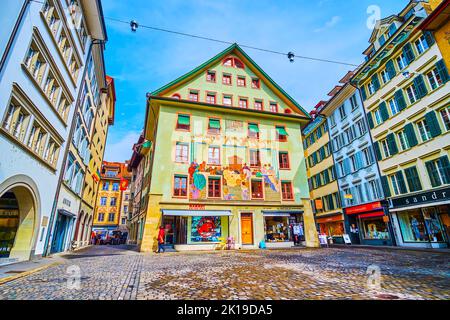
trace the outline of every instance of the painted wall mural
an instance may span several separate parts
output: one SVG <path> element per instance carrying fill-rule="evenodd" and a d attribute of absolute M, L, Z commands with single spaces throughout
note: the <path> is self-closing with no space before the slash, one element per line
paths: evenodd
<path fill-rule="evenodd" d="M 217 177 L 221 178 L 222 192 L 222 198 L 225 200 L 251 200 L 251 180 L 257 178 L 263 182 L 265 200 L 279 200 L 280 196 L 279 178 L 273 166 L 268 163 L 263 165 L 259 168 L 251 168 L 237 156 L 233 156 L 228 158 L 227 164 L 222 166 L 218 165 L 207 165 L 205 161 L 198 163 L 195 161 L 191 163 L 188 170 L 190 189 L 189 198 L 193 200 L 208 199 L 208 177 Z"/>

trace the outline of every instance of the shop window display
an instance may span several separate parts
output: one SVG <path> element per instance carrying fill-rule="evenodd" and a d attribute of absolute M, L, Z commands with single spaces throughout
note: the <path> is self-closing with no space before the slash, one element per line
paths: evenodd
<path fill-rule="evenodd" d="M 291 237 L 291 232 L 288 219 L 290 217 L 272 217 L 266 217 L 265 220 L 266 242 L 277 242 L 290 241 Z"/>
<path fill-rule="evenodd" d="M 440 223 L 436 209 L 437 208 L 431 207 L 427 208 L 423 208 L 423 213 L 426 229 L 429 236 L 429 241 L 434 242 L 444 242 L 445 240 L 444 233 Z"/>
<path fill-rule="evenodd" d="M 398 214 L 398 219 L 402 235 L 405 242 L 421 242 L 428 241 L 425 229 L 424 219 L 423 218 L 420 210 L 416 210 L 412 211 L 405 211 Z"/>
<path fill-rule="evenodd" d="M 199 217 L 192 217 L 191 224 L 191 243 L 212 242 L 216 242 L 220 241 L 219 239 L 222 235 L 222 228 L 221 217 L 210 217 L 203 216 Z"/>
<path fill-rule="evenodd" d="M 362 222 L 364 229 L 364 238 L 367 239 L 389 239 L 389 231 L 387 225 L 383 220 L 381 217 L 379 218 L 368 219 L 362 220 Z"/>

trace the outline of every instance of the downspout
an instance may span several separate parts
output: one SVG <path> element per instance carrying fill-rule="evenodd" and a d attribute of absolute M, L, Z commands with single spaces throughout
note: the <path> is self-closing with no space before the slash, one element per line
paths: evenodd
<path fill-rule="evenodd" d="M 51 213 L 50 218 L 48 230 L 45 241 L 44 246 L 43 256 L 46 256 L 50 254 L 50 250 L 49 243 L 53 236 L 55 220 L 57 205 L 61 189 L 61 186 L 65 172 L 65 169 L 69 152 L 71 142 L 75 130 L 76 122 L 76 116 L 79 106 L 80 99 L 82 91 L 82 87 L 81 85 L 78 95 L 76 105 L 74 112 L 74 116 L 72 120 L 71 128 L 68 136 L 66 149 L 64 154 L 64 158 L 61 166 L 61 170 L 56 191 Z M 86 61 L 89 61 L 92 55 L 92 48 L 94 44 L 98 44 L 94 38 L 89 45 L 88 53 Z M 85 79 L 87 72 L 87 67 L 85 66 L 83 73 L 83 79 Z"/>

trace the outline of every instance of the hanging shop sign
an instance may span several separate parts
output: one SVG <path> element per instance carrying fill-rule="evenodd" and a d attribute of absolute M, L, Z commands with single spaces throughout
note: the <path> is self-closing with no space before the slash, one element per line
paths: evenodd
<path fill-rule="evenodd" d="M 405 207 L 413 205 L 417 205 L 431 203 L 450 199 L 450 187 L 445 188 L 433 191 L 417 193 L 418 194 L 401 197 L 391 199 L 391 205 L 396 208 L 401 207 Z"/>
<path fill-rule="evenodd" d="M 315 201 L 315 205 L 317 210 L 322 210 L 323 208 L 323 204 L 321 199 L 316 199 Z"/>

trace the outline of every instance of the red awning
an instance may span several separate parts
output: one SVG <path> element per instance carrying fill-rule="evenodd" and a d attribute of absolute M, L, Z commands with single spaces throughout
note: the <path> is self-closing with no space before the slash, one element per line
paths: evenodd
<path fill-rule="evenodd" d="M 380 202 L 374 202 L 372 203 L 371 203 L 355 206 L 347 208 L 345 208 L 345 213 L 348 215 L 355 214 L 359 214 L 376 210 L 382 210 L 383 208 Z"/>
<path fill-rule="evenodd" d="M 379 217 L 384 216 L 384 212 L 382 211 L 380 212 L 372 212 L 358 215 L 359 218 L 364 218 L 375 217 Z"/>

